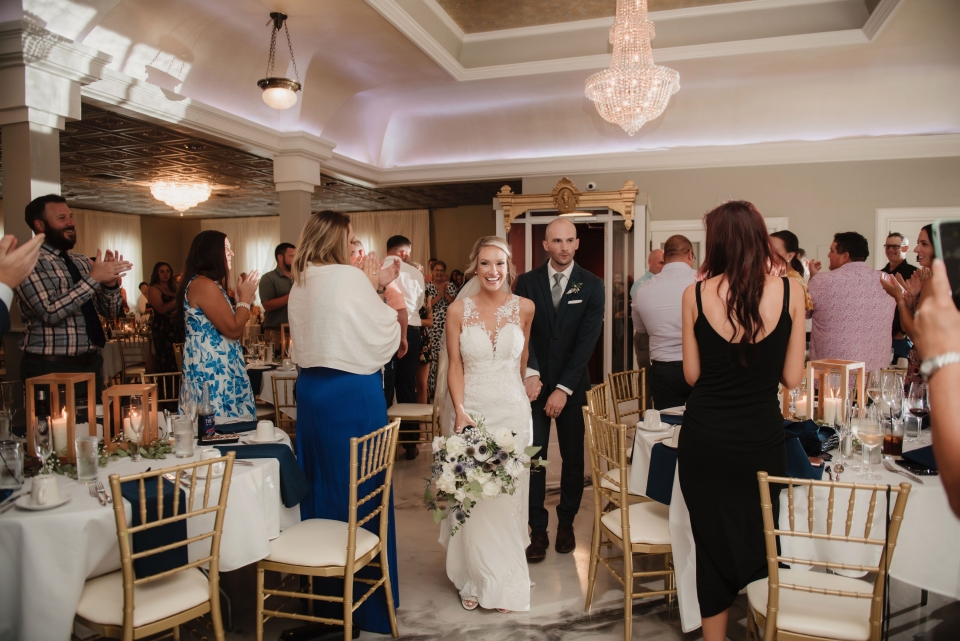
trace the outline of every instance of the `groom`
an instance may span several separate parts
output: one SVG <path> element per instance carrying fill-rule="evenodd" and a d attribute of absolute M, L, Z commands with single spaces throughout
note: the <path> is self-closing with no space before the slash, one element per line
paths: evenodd
<path fill-rule="evenodd" d="M 535 302 L 535 313 L 531 329 L 528 363 L 524 384 L 532 405 L 533 445 L 541 447 L 537 456 L 546 456 L 552 418 L 556 421 L 558 439 L 562 461 L 560 502 L 557 509 L 558 525 L 555 546 L 556 552 L 569 553 L 577 547 L 572 522 L 579 509 L 584 487 L 584 427 L 582 410 L 590 384 L 587 366 L 601 332 L 605 302 L 603 280 L 583 269 L 572 260 L 579 244 L 574 224 L 564 219 L 558 219 L 547 225 L 543 246 L 551 258 L 546 264 L 518 277 L 515 293 Z M 544 560 L 549 543 L 547 532 L 548 512 L 544 507 L 545 489 L 545 469 L 531 468 L 529 515 L 532 542 L 525 552 L 529 563 Z"/>

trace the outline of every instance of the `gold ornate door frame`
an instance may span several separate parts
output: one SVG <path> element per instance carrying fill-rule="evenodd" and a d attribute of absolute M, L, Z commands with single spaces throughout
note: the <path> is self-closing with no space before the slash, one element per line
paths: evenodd
<path fill-rule="evenodd" d="M 639 191 L 632 180 L 627 180 L 619 191 L 593 191 L 581 192 L 569 178 L 563 177 L 549 194 L 514 194 L 508 185 L 504 185 L 497 195 L 503 214 L 504 231 L 508 234 L 513 220 L 531 210 L 546 210 L 557 209 L 562 216 L 570 215 L 578 210 L 584 210 L 584 216 L 590 210 L 606 208 L 619 213 L 624 219 L 626 229 L 630 230 L 633 226 L 635 207 Z"/>

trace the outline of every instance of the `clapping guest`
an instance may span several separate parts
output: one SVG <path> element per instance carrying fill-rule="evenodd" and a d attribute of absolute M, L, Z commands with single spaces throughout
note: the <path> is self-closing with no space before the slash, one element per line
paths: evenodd
<path fill-rule="evenodd" d="M 173 283 L 173 273 L 170 264 L 161 261 L 155 264 L 150 279 L 150 284 L 147 290 L 147 299 L 150 306 L 154 311 L 151 321 L 151 338 L 154 349 L 154 364 L 156 372 L 174 372 L 178 370 L 173 344 L 184 342 L 184 325 L 182 321 L 182 311 L 177 302 L 177 291 Z"/>
<path fill-rule="evenodd" d="M 428 393 L 429 399 L 433 397 L 436 384 L 436 369 L 440 351 L 445 348 L 445 333 L 444 335 L 447 308 L 456 298 L 455 288 L 446 273 L 446 265 L 442 260 L 430 259 L 433 263 L 431 270 L 432 280 L 426 284 L 425 297 L 433 315 L 433 325 L 430 331 L 431 360 L 428 384 Z"/>
<path fill-rule="evenodd" d="M 459 290 L 463 287 L 464 281 L 464 273 L 461 271 L 456 269 L 451 272 L 450 277 L 450 281 L 454 286 L 458 294 Z"/>
<path fill-rule="evenodd" d="M 142 317 L 152 310 L 148 300 L 147 293 L 149 286 L 147 282 L 141 282 L 138 287 L 140 294 L 137 303 L 137 312 L 141 318 Z"/>
<path fill-rule="evenodd" d="M 805 300 L 805 308 L 808 312 L 813 310 L 813 304 L 804 278 L 805 266 L 798 256 L 800 250 L 797 236 L 788 230 L 781 230 L 770 234 L 771 243 L 774 249 L 787 265 L 786 276 L 799 283 L 803 288 Z"/>
<path fill-rule="evenodd" d="M 776 398 L 779 383 L 793 389 L 802 379 L 804 361 L 805 317 L 803 290 L 796 281 L 776 275 L 784 271 L 783 261 L 772 250 L 763 217 L 750 202 L 736 201 L 723 204 L 706 215 L 705 261 L 700 270 L 702 281 L 688 287 L 683 295 L 683 372 L 693 389 L 686 404 L 678 451 L 679 482 L 689 513 L 696 549 L 697 592 L 705 641 L 725 640 L 729 610 L 739 592 L 751 582 L 768 576 L 757 471 L 786 476 L 783 418 Z"/>
<path fill-rule="evenodd" d="M 359 269 L 351 265 L 350 255 L 355 239 L 349 217 L 330 210 L 312 214 L 301 231 L 292 270 L 294 284 L 289 295 L 287 308 L 291 332 L 296 342 L 295 358 L 301 369 L 297 384 L 298 423 L 296 444 L 298 460 L 309 481 L 307 496 L 300 502 L 301 520 L 317 518 L 348 521 L 350 439 L 375 431 L 387 423 L 381 368 L 389 362 L 400 346 L 401 333 L 396 311 L 384 303 L 381 297 L 386 287 L 400 272 L 396 262 L 383 269 L 374 253 L 359 259 Z M 354 624 L 358 629 L 382 633 L 391 631 L 384 591 L 378 590 L 354 612 Z M 391 500 L 387 547 L 394 602 L 399 606 L 395 524 Z M 314 579 L 315 593 L 343 594 L 342 581 L 329 579 L 331 586 Z M 382 480 L 378 477 L 361 485 L 356 492 L 362 497 Z M 380 502 L 372 501 L 358 508 L 358 520 L 367 515 Z M 379 523 L 375 517 L 362 527 L 378 534 Z M 366 592 L 366 584 L 358 583 L 356 595 Z"/>
<path fill-rule="evenodd" d="M 909 244 L 906 238 L 900 232 L 891 232 L 886 239 L 884 248 L 888 263 L 880 271 L 893 275 L 899 275 L 905 280 L 909 280 L 917 270 L 916 266 L 912 265 L 906 261 L 905 254 L 909 249 Z M 892 330 L 893 344 L 893 361 L 896 362 L 900 358 L 909 358 L 912 345 L 902 326 L 899 309 L 895 311 Z"/>
<path fill-rule="evenodd" d="M 237 282 L 238 301 L 235 309 L 228 300 L 225 287 L 234 254 L 225 233 L 207 229 L 194 238 L 186 260 L 183 280 L 177 295 L 177 307 L 183 310 L 185 327 L 185 340 L 183 360 L 183 382 L 199 394 L 205 383 L 210 383 L 211 400 L 217 419 L 255 420 L 256 415 L 254 395 L 245 366 L 240 341 L 259 283 L 259 274 L 255 270 Z"/>

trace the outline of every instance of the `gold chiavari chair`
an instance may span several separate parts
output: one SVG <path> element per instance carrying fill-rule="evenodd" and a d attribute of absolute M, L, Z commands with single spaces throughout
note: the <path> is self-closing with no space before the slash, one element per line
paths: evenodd
<path fill-rule="evenodd" d="M 291 335 L 290 330 L 289 323 L 285 323 L 280 326 L 281 341 L 279 351 L 281 360 L 284 358 L 289 358 L 290 356 L 288 352 L 288 339 Z"/>
<path fill-rule="evenodd" d="M 671 598 L 676 593 L 669 525 L 668 506 L 653 501 L 631 504 L 627 490 L 628 478 L 626 463 L 626 430 L 624 426 L 596 416 L 585 407 L 584 411 L 590 452 L 594 499 L 594 523 L 585 611 L 590 612 L 596 582 L 598 565 L 602 564 L 624 588 L 624 640 L 630 641 L 632 632 L 632 607 L 634 599 L 665 595 Z M 663 570 L 634 571 L 634 555 L 663 556 Z M 610 474 L 601 470 L 601 461 L 618 472 L 618 478 L 608 478 L 620 488 L 615 492 L 603 490 L 599 479 Z M 662 590 L 634 590 L 635 579 L 647 580 L 653 577 L 662 577 L 664 585 Z M 601 557 L 601 548 L 618 547 L 623 555 L 614 557 Z M 614 510 L 604 513 L 602 503 L 604 496 L 615 506 Z M 623 573 L 618 573 L 610 562 L 623 561 Z"/>
<path fill-rule="evenodd" d="M 756 581 L 748 585 L 747 639 L 758 640 L 758 628 L 764 628 L 764 641 L 807 641 L 859 639 L 873 641 L 881 640 L 884 585 L 911 488 L 909 482 L 889 487 L 891 497 L 896 494 L 888 531 L 877 532 L 874 523 L 878 497 L 886 493 L 888 486 L 812 480 L 769 476 L 766 472 L 758 472 L 769 578 Z M 777 537 L 782 541 L 785 537 L 843 542 L 852 547 L 881 546 L 878 565 L 862 565 L 786 557 L 777 553 Z M 770 484 L 786 484 L 789 529 L 775 529 Z M 815 526 L 815 488 L 828 488 L 825 529 Z M 843 569 L 874 574 L 874 583 L 817 570 Z M 863 528 L 854 527 L 856 498 L 858 493 L 868 506 Z M 802 503 L 808 527 L 797 526 L 794 511 L 797 503 Z M 834 502 L 847 503 L 845 521 L 834 520 Z M 806 496 L 795 502 L 795 487 L 806 488 Z M 813 570 L 794 569 L 794 565 L 809 565 Z M 789 564 L 792 569 L 780 569 L 779 563 Z"/>
<path fill-rule="evenodd" d="M 387 408 L 388 420 L 401 419 L 403 422 L 399 431 L 402 434 L 412 434 L 415 438 L 408 440 L 400 441 L 401 444 L 426 443 L 432 443 L 434 437 L 440 435 L 439 403 L 440 395 L 436 394 L 433 404 L 407 403 L 396 403 Z M 416 423 L 417 427 L 413 428 L 403 427 L 403 423 Z"/>
<path fill-rule="evenodd" d="M 137 380 L 146 370 L 146 364 L 150 351 L 150 340 L 147 336 L 135 335 L 122 335 L 117 338 L 121 359 L 121 383 L 125 384 Z"/>
<path fill-rule="evenodd" d="M 297 377 L 293 376 L 273 376 L 271 380 L 274 403 L 275 422 L 277 427 L 281 429 L 295 442 L 296 436 L 296 420 L 282 411 L 286 408 L 296 408 L 296 403 L 294 391 Z"/>
<path fill-rule="evenodd" d="M 224 630 L 221 618 L 219 584 L 219 555 L 222 530 L 235 454 L 231 451 L 228 456 L 121 477 L 117 474 L 109 475 L 121 560 L 121 570 L 86 581 L 77 607 L 76 620 L 82 625 L 102 637 L 131 641 L 172 629 L 175 640 L 179 638 L 179 625 L 210 612 L 215 638 L 219 641 L 224 640 Z M 205 518 L 196 522 L 204 531 L 177 543 L 134 553 L 130 535 L 206 514 L 214 514 L 211 528 L 199 525 Z M 139 579 L 135 578 L 134 561 L 179 547 L 195 544 L 209 540 L 209 554 L 179 567 Z M 146 483 L 155 481 L 157 485 L 158 516 L 163 514 L 163 475 L 169 473 L 179 476 L 184 470 L 189 476 L 185 512 L 179 515 L 180 491 L 174 492 L 172 516 L 147 523 Z M 127 482 L 137 482 L 139 486 L 141 526 L 128 527 L 120 485 Z M 218 500 L 211 502 L 212 471 L 215 463 L 225 464 Z M 197 480 L 206 477 L 201 496 Z M 199 568 L 205 565 L 209 568 L 206 576 Z"/>
<path fill-rule="evenodd" d="M 611 418 L 610 416 L 607 398 L 607 394 L 609 387 L 608 383 L 600 383 L 586 392 L 587 407 L 597 416 L 607 419 Z"/>
<path fill-rule="evenodd" d="M 349 509 L 347 522 L 323 519 L 309 519 L 283 531 L 279 537 L 270 542 L 271 554 L 257 564 L 256 640 L 263 641 L 263 623 L 273 617 L 343 625 L 345 641 L 352 639 L 353 611 L 381 586 L 385 591 L 392 636 L 399 637 L 387 555 L 387 538 L 391 489 L 399 420 L 395 420 L 384 427 L 362 437 L 350 439 Z M 310 577 L 306 592 L 264 588 L 264 571 L 288 574 L 287 580 L 305 575 Z M 314 595 L 312 577 L 343 577 L 344 592 L 342 597 Z M 265 608 L 269 597 L 285 597 L 289 599 L 308 599 L 308 615 L 281 611 L 283 604 L 270 610 Z M 315 600 L 339 602 L 343 604 L 342 620 L 312 616 L 312 604 Z M 358 486 L 382 473 L 384 481 L 364 496 L 358 498 Z M 381 579 L 356 578 L 355 573 L 367 566 L 380 567 Z M 363 518 L 358 518 L 358 507 L 379 497 L 379 505 Z M 371 587 L 355 603 L 354 582 L 367 584 Z M 379 533 L 375 534 L 360 526 L 379 516 Z"/>
<path fill-rule="evenodd" d="M 182 372 L 183 367 L 183 363 L 184 343 L 173 343 L 173 348 L 176 361 L 178 369 Z"/>
<path fill-rule="evenodd" d="M 156 384 L 158 396 L 158 411 L 162 412 L 165 409 L 170 410 L 171 414 L 177 414 L 179 406 L 179 400 L 182 378 L 181 372 L 166 372 L 164 373 L 145 373 L 140 375 L 140 382 L 144 384 Z"/>
<path fill-rule="evenodd" d="M 612 403 L 611 406 L 613 418 L 615 422 L 634 427 L 640 420 L 646 408 L 646 372 L 644 367 L 639 369 L 620 372 L 612 372 L 608 374 L 608 378 Z"/>

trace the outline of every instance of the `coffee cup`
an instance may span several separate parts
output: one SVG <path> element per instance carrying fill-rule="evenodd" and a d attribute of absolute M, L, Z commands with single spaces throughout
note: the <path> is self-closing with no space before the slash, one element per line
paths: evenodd
<path fill-rule="evenodd" d="M 902 357 L 898 357 L 896 364 L 896 368 L 901 369 L 907 369 L 909 364 L 908 358 Z"/>
<path fill-rule="evenodd" d="M 202 461 L 216 459 L 224 456 L 215 448 L 203 448 L 201 451 L 201 455 L 200 460 Z M 213 470 L 213 475 L 218 476 L 223 475 L 225 468 L 225 462 L 219 462 L 212 465 Z"/>
<path fill-rule="evenodd" d="M 658 430 L 660 427 L 660 414 L 658 410 L 654 409 L 647 409 L 644 415 L 644 428 L 650 430 Z"/>
<path fill-rule="evenodd" d="M 31 489 L 31 504 L 35 506 L 44 506 L 58 503 L 62 500 L 57 479 L 53 474 L 46 474 L 34 477 Z"/>
<path fill-rule="evenodd" d="M 292 359 L 288 358 L 286 358 L 282 360 L 281 369 L 286 370 L 292 370 L 294 367 Z"/>
<path fill-rule="evenodd" d="M 275 430 L 273 422 L 268 420 L 262 420 L 257 422 L 256 432 L 254 440 L 261 442 L 273 442 L 276 438 Z"/>

